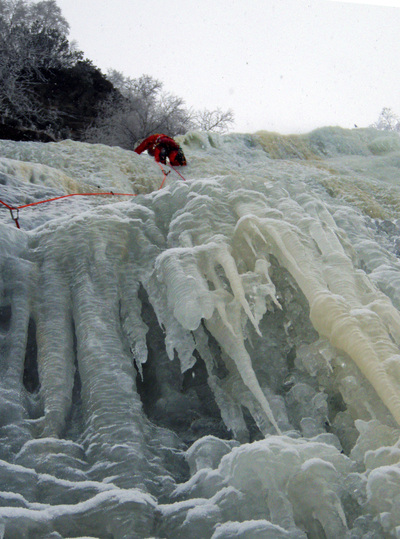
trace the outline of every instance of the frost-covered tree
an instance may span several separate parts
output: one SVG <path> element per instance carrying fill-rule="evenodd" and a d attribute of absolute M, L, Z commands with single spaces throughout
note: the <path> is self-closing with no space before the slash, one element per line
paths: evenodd
<path fill-rule="evenodd" d="M 69 29 L 69 25 L 62 15 L 60 9 L 54 0 L 47 0 L 33 4 L 23 0 L 0 0 L 0 115 L 4 121 L 13 121 L 19 124 L 29 125 L 46 120 L 55 115 L 42 107 L 36 93 L 38 83 L 43 82 L 46 78 L 46 70 L 73 65 L 82 57 L 81 53 L 71 49 L 67 37 Z"/>
<path fill-rule="evenodd" d="M 8 56 L 8 65 L 19 71 L 27 76 L 32 70 L 36 72 L 44 68 L 48 68 L 69 65 L 73 64 L 82 54 L 71 49 L 67 38 L 69 30 L 69 25 L 62 15 L 60 9 L 54 0 L 48 0 L 32 4 L 28 3 L 24 0 L 0 0 L 0 53 L 3 64 Z"/>
<path fill-rule="evenodd" d="M 163 83 L 146 74 L 137 79 L 126 78 L 120 73 L 114 70 L 108 73 L 108 77 L 120 94 L 111 96 L 100 105 L 98 117 L 95 122 L 85 133 L 85 139 L 90 142 L 102 143 L 127 149 L 132 149 L 138 140 L 142 139 L 155 132 L 163 132 L 171 136 L 175 136 L 184 133 L 192 127 L 190 112 L 186 109 L 183 99 L 163 91 Z"/>
<path fill-rule="evenodd" d="M 128 149 L 132 149 L 137 141 L 157 132 L 162 132 L 172 136 L 183 134 L 191 129 L 197 129 L 224 133 L 233 122 L 233 112 L 229 110 L 225 112 L 219 109 L 212 111 L 195 111 L 187 109 L 183 99 L 172 94 L 164 91 L 162 82 L 148 75 L 144 75 L 137 79 L 130 78 L 115 70 L 109 70 L 107 76 L 110 81 L 119 92 L 119 97 L 111 96 L 101 105 L 96 122 L 86 132 L 85 137 L 87 141 L 119 146 Z"/>
<path fill-rule="evenodd" d="M 1 30 L 8 33 L 16 27 L 21 26 L 31 27 L 37 25 L 42 28 L 57 30 L 61 34 L 65 36 L 69 33 L 69 24 L 63 16 L 61 10 L 57 5 L 55 0 L 46 0 L 36 3 L 32 3 L 25 0 L 0 0 L 0 21 L 5 25 Z"/>
<path fill-rule="evenodd" d="M 41 27 L 58 31 L 61 35 L 66 36 L 68 35 L 70 27 L 68 22 L 63 16 L 61 10 L 57 5 L 55 0 L 44 0 L 30 5 L 29 13 L 29 17 L 33 24 L 40 24 Z"/>
<path fill-rule="evenodd" d="M 234 122 L 234 114 L 232 110 L 223 111 L 219 108 L 215 109 L 217 110 L 212 111 L 205 109 L 197 111 L 193 114 L 192 120 L 195 128 L 204 131 L 211 131 L 221 133 L 227 132 Z"/>
<path fill-rule="evenodd" d="M 381 112 L 377 122 L 376 122 L 370 126 L 379 130 L 400 132 L 400 117 L 395 114 L 390 108 L 384 107 Z"/>

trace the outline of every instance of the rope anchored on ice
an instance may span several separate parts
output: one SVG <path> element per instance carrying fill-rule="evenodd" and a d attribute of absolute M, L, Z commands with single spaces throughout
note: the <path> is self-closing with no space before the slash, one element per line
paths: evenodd
<path fill-rule="evenodd" d="M 19 218 L 19 210 L 26 208 L 71 197 L 80 196 L 115 196 L 134 197 L 138 195 L 135 193 L 116 193 L 112 191 L 108 192 L 80 193 L 72 193 L 51 198 L 17 206 L 13 206 L 0 199 L 0 204 L 9 210 L 12 218 L 18 228 L 20 229 Z M 161 166 L 160 162 L 157 162 L 163 174 L 163 179 L 158 189 L 161 189 L 164 185 L 167 177 L 172 170 L 181 177 L 182 180 L 186 181 L 186 179 L 171 165 L 164 164 L 164 166 L 170 166 L 171 170 L 167 171 Z"/>
<path fill-rule="evenodd" d="M 0 199 L 0 204 L 9 209 L 12 218 L 16 224 L 17 228 L 20 228 L 19 221 L 19 210 L 26 208 L 67 198 L 77 196 L 137 196 L 137 194 L 131 193 L 127 194 L 127 193 L 101 192 L 94 193 L 74 193 L 51 198 L 22 205 L 18 206 L 12 206 Z"/>
<path fill-rule="evenodd" d="M 11 217 L 14 221 L 18 229 L 19 227 L 20 229 L 19 220 L 18 222 L 19 216 L 19 207 L 14 207 L 10 205 L 9 205 L 0 199 L 0 203 L 10 211 Z"/>

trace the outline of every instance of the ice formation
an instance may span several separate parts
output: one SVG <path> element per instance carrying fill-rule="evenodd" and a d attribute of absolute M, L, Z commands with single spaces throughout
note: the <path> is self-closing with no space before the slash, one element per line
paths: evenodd
<path fill-rule="evenodd" d="M 199 538 L 361 538 L 400 537 L 400 186 L 400 136 L 371 130 L 324 128 L 296 138 L 270 134 L 213 136 L 191 132 L 180 139 L 189 163 L 184 172 L 186 182 L 172 171 L 160 190 L 161 172 L 152 159 L 116 148 L 67 141 L 47 144 L 0 141 L 0 199 L 15 206 L 66 194 L 105 191 L 132 193 L 136 197 L 76 197 L 22 209 L 17 229 L 6 208 L 0 208 L 0 537 Z"/>

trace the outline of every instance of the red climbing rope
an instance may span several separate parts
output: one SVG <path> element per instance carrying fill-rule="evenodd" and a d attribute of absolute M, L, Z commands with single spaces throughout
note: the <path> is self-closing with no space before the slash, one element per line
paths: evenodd
<path fill-rule="evenodd" d="M 28 204 L 17 206 L 12 206 L 6 203 L 0 199 L 0 204 L 6 207 L 10 211 L 11 217 L 14 221 L 17 227 L 20 228 L 19 221 L 19 210 L 25 208 L 53 201 L 75 196 L 108 196 L 112 195 L 117 196 L 137 196 L 137 194 L 132 194 L 108 192 L 99 192 L 95 193 L 76 193 L 64 195 L 30 203 Z"/>
<path fill-rule="evenodd" d="M 171 171 L 166 172 L 163 168 L 159 162 L 157 162 L 162 172 L 164 177 L 163 176 L 162 184 L 161 182 L 159 189 L 158 187 L 159 191 L 163 186 L 165 182 L 168 175 Z"/>
<path fill-rule="evenodd" d="M 171 169 L 175 171 L 185 182 L 186 180 L 180 172 L 175 169 L 172 165 L 169 165 Z"/>
<path fill-rule="evenodd" d="M 4 206 L 11 211 L 15 209 L 14 207 L 9 205 L 1 200 L 0 199 L 0 203 Z"/>
<path fill-rule="evenodd" d="M 111 191 L 109 192 L 84 193 L 74 193 L 60 196 L 48 199 L 27 204 L 19 206 L 15 209 L 20 209 L 32 206 L 65 198 L 76 196 L 108 196 L 112 195 L 117 196 L 137 196 L 137 194 L 115 193 Z"/>
<path fill-rule="evenodd" d="M 180 172 L 175 169 L 172 165 L 163 165 L 165 166 L 169 166 L 171 170 L 166 172 L 161 164 L 161 163 L 156 161 L 160 168 L 164 176 L 163 180 L 159 188 L 160 189 L 162 188 L 166 179 L 166 178 L 171 171 L 172 170 L 177 174 L 185 181 L 187 181 L 186 180 Z"/>
<path fill-rule="evenodd" d="M 11 217 L 14 221 L 17 227 L 20 228 L 19 221 L 19 210 L 25 208 L 66 198 L 70 197 L 79 196 L 128 196 L 132 197 L 137 196 L 137 194 L 127 193 L 115 193 L 111 191 L 109 192 L 81 193 L 74 193 L 51 198 L 17 206 L 12 206 L 0 199 L 0 204 L 7 208 L 10 211 Z M 160 190 L 162 188 L 168 175 L 171 171 L 166 172 L 159 162 L 157 162 L 164 176 L 161 184 L 159 188 Z M 176 172 L 184 181 L 186 181 L 184 177 L 173 167 L 169 167 Z"/>

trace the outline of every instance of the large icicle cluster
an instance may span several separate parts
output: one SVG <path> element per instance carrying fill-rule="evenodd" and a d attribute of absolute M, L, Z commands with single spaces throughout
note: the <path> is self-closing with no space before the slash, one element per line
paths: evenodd
<path fill-rule="evenodd" d="M 0 142 L 0 199 L 17 206 L 62 194 L 110 189 L 138 195 L 131 198 L 74 198 L 22 209 L 18 230 L 6 210 L 0 214 L 0 437 L 0 525 L 5 537 L 197 537 L 202 538 L 255 537 L 380 537 L 398 531 L 400 390 L 400 313 L 398 245 L 399 226 L 392 201 L 400 194 L 393 185 L 390 205 L 382 199 L 379 179 L 366 178 L 365 214 L 360 200 L 356 210 L 345 200 L 334 197 L 333 185 L 343 185 L 369 161 L 382 170 L 386 154 L 391 168 L 399 148 L 393 142 L 376 156 L 376 131 L 354 131 L 353 164 L 340 144 L 340 133 L 327 129 L 298 140 L 298 153 L 282 144 L 278 160 L 270 152 L 273 137 L 234 135 L 219 138 L 192 132 L 181 139 L 189 161 L 184 181 L 171 171 L 166 186 L 159 191 L 160 171 L 151 159 L 115 148 L 67 142 L 52 144 Z M 392 217 L 376 220 L 371 213 L 373 199 Z"/>

